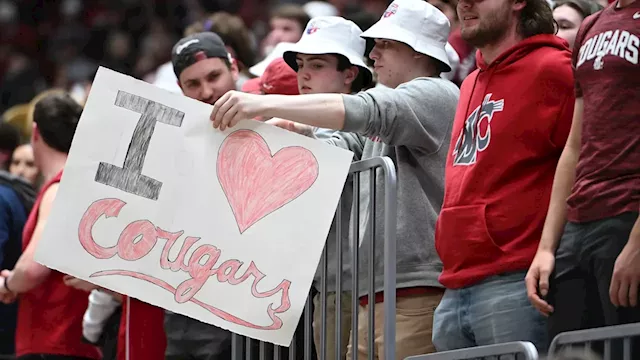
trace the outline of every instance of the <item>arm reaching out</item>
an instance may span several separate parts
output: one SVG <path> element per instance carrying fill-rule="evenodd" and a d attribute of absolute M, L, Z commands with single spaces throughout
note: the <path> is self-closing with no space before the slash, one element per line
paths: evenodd
<path fill-rule="evenodd" d="M 343 129 L 345 116 L 344 103 L 340 94 L 316 94 L 291 96 L 281 95 L 256 95 L 233 91 L 229 91 L 214 103 L 211 118 L 213 126 L 223 131 L 227 128 L 235 126 L 239 121 L 253 118 L 260 116 L 286 119 L 311 126 L 339 130 Z"/>
<path fill-rule="evenodd" d="M 525 279 L 528 296 L 532 304 L 543 314 L 548 316 L 554 309 L 543 299 L 549 292 L 549 277 L 553 271 L 555 259 L 555 253 L 566 222 L 567 212 L 566 200 L 569 196 L 575 180 L 575 172 L 579 156 L 581 140 L 581 133 L 583 113 L 583 98 L 577 98 L 575 102 L 570 133 L 557 166 L 552 188 L 551 199 L 538 250 L 527 274 Z"/>
<path fill-rule="evenodd" d="M 394 146 L 411 146 L 425 149 L 428 153 L 432 153 L 447 145 L 444 141 L 450 133 L 459 95 L 459 89 L 451 83 L 443 79 L 420 78 L 401 85 L 397 89 L 383 88 L 374 88 L 354 95 L 342 94 L 317 94 L 288 96 L 282 95 L 255 95 L 232 91 L 227 93 L 214 104 L 211 119 L 214 127 L 223 130 L 236 125 L 239 121 L 260 116 L 285 119 L 314 127 L 355 133 L 365 137 L 379 137 L 384 143 Z"/>

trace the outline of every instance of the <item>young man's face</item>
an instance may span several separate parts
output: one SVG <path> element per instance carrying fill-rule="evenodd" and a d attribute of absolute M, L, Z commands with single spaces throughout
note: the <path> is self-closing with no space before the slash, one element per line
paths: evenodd
<path fill-rule="evenodd" d="M 472 45 L 479 48 L 492 44 L 500 43 L 505 37 L 514 23 L 517 22 L 517 11 L 521 10 L 526 3 L 522 1 L 506 0 L 459 0 L 457 10 L 461 31 L 461 37 Z"/>
<path fill-rule="evenodd" d="M 416 63 L 416 54 L 410 46 L 396 41 L 381 39 L 375 39 L 375 45 L 369 56 L 374 62 L 374 70 L 377 75 L 378 82 L 390 88 L 394 88 L 403 83 L 410 80 L 408 77 L 408 72 Z"/>
<path fill-rule="evenodd" d="M 338 71 L 338 59 L 335 55 L 325 54 L 319 55 L 297 54 L 296 59 L 298 69 L 297 73 L 298 87 L 300 94 L 337 93 L 349 93 L 352 83 L 357 75 L 358 69 L 354 66 L 342 71 Z"/>
<path fill-rule="evenodd" d="M 236 89 L 236 81 L 238 77 L 238 70 L 235 64 L 228 66 L 222 58 L 209 58 L 208 59 L 200 60 L 183 70 L 180 75 L 179 84 L 185 96 L 210 104 L 212 104 L 228 91 Z"/>

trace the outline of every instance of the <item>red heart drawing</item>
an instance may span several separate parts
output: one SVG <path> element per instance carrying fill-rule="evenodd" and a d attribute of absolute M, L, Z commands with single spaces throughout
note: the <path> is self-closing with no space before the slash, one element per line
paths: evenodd
<path fill-rule="evenodd" d="M 219 150 L 217 161 L 217 174 L 220 183 L 234 214 L 240 233 L 242 233 L 264 217 L 290 202 L 308 190 L 317 179 L 319 168 L 315 156 L 307 149 L 298 146 L 284 147 L 278 151 L 272 156 L 269 148 L 263 137 L 253 130 L 239 130 L 230 134 L 224 141 Z"/>

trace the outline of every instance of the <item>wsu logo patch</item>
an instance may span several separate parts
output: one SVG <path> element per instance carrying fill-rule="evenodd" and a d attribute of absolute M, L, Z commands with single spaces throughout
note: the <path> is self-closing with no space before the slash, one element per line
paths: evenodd
<path fill-rule="evenodd" d="M 318 30 L 318 27 L 314 24 L 316 23 L 312 23 L 307 27 L 306 32 L 309 36 L 310 35 L 314 33 Z"/>
<path fill-rule="evenodd" d="M 384 13 L 382 17 L 387 18 L 395 14 L 396 14 L 398 8 L 398 4 L 394 4 L 391 4 Z"/>
<path fill-rule="evenodd" d="M 503 111 L 504 105 L 504 98 L 496 101 L 490 99 L 493 94 L 489 93 L 485 97 L 481 105 L 474 110 L 465 121 L 463 128 L 456 142 L 453 152 L 453 165 L 471 165 L 476 163 L 478 152 L 484 151 L 489 145 L 491 138 L 491 121 L 495 113 Z M 486 123 L 484 133 L 480 130 L 483 123 Z"/>

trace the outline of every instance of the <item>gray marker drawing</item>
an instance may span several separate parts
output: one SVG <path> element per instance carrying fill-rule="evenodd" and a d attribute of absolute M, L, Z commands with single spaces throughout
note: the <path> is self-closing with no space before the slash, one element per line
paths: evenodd
<path fill-rule="evenodd" d="M 95 177 L 96 182 L 119 189 L 123 191 L 153 200 L 157 200 L 163 183 L 142 174 L 142 170 L 149 145 L 157 122 L 180 127 L 184 118 L 184 113 L 178 110 L 142 97 L 119 90 L 114 105 L 142 114 L 136 126 L 122 167 L 100 161 Z"/>

